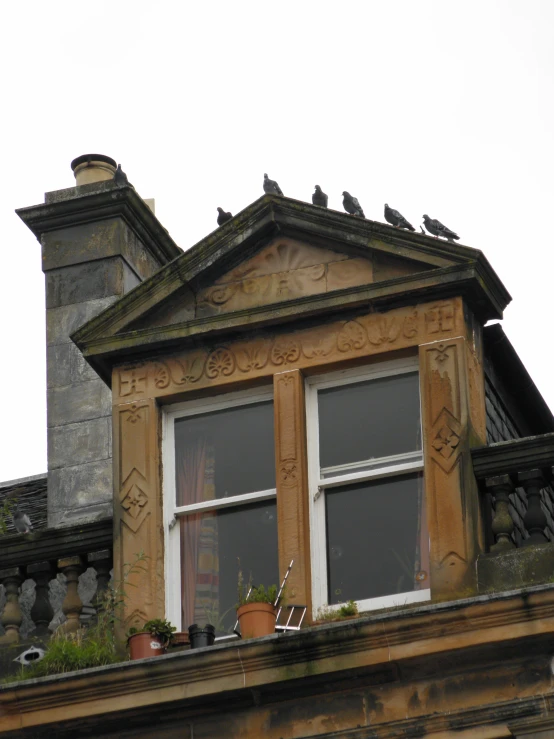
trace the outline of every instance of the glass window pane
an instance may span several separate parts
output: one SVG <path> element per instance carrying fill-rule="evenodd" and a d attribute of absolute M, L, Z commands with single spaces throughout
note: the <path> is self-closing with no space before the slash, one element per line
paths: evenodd
<path fill-rule="evenodd" d="M 278 583 L 278 555 L 276 501 L 265 501 L 260 503 L 237 506 L 199 514 L 191 514 L 180 518 L 182 576 L 181 580 L 182 596 L 182 629 L 186 630 L 193 623 L 214 625 L 218 636 L 232 634 L 236 619 L 237 588 L 239 561 L 246 582 L 251 572 L 253 584 L 269 586 Z"/>
<path fill-rule="evenodd" d="M 264 402 L 225 409 L 215 412 L 181 418 L 175 421 L 175 449 L 177 505 L 181 506 L 214 499 L 275 488 L 274 435 L 273 402 Z"/>
<path fill-rule="evenodd" d="M 410 591 L 428 587 L 428 536 L 423 508 L 423 479 L 420 473 L 330 489 L 325 492 L 326 502 L 328 580 L 328 603 L 334 604 L 351 600 L 361 600 Z"/>
<path fill-rule="evenodd" d="M 419 381 L 416 371 L 368 381 L 325 389 L 318 392 L 320 453 L 320 467 L 329 467 L 413 451 L 421 449 Z"/>

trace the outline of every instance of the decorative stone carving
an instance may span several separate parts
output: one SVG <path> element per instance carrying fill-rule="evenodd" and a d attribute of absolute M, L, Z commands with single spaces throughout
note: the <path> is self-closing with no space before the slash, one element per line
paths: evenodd
<path fill-rule="evenodd" d="M 146 374 L 143 367 L 121 369 L 119 375 L 120 385 L 120 389 L 119 393 L 121 397 L 143 394 L 146 388 Z"/>
<path fill-rule="evenodd" d="M 309 516 L 308 507 L 304 388 L 304 378 L 298 370 L 278 372 L 274 377 L 274 401 L 277 475 L 277 502 L 280 576 L 283 576 L 291 560 L 295 559 L 295 565 L 290 575 L 288 585 L 289 603 L 309 604 L 311 600 L 310 565 L 309 557 L 310 549 L 309 540 L 306 534 L 306 527 Z"/>
<path fill-rule="evenodd" d="M 428 333 L 433 334 L 443 332 L 450 332 L 454 330 L 455 323 L 454 310 L 454 304 L 450 302 L 433 305 L 425 314 L 425 319 Z"/>
<path fill-rule="evenodd" d="M 161 518 L 161 499 L 159 491 L 159 415 L 156 403 L 153 398 L 120 405 L 114 408 L 114 467 L 116 498 L 114 509 L 114 575 L 116 579 L 132 566 L 139 552 L 145 552 L 148 558 L 142 566 L 132 571 L 128 584 L 124 620 L 138 610 L 149 618 L 163 617 L 164 609 L 163 574 L 163 540 Z M 160 362 L 156 362 L 149 388 L 156 388 L 156 379 L 160 378 Z M 170 374 L 165 363 L 165 371 Z"/>
<path fill-rule="evenodd" d="M 139 377 L 145 376 L 146 391 L 135 383 L 137 401 L 143 396 L 160 397 L 192 388 L 232 382 L 240 378 L 268 376 L 285 368 L 306 368 L 345 359 L 350 355 L 360 357 L 375 355 L 396 348 L 405 348 L 417 346 L 428 329 L 428 316 L 432 314 L 440 336 L 440 325 L 463 325 L 461 299 L 447 304 L 448 308 L 441 305 L 437 307 L 418 306 L 396 309 L 383 314 L 375 313 L 359 316 L 354 319 L 337 321 L 287 334 L 265 332 L 254 337 L 206 349 L 192 349 L 180 355 L 165 357 L 133 369 Z M 438 370 L 447 359 L 446 344 L 432 356 Z M 114 385 L 114 401 L 122 385 L 121 378 Z M 123 385 L 125 393 L 130 392 L 133 383 Z M 124 396 L 124 400 L 132 400 L 133 393 Z M 128 373 L 128 368 L 122 368 L 119 373 Z M 454 316 L 450 316 L 450 308 L 454 309 Z"/>
<path fill-rule="evenodd" d="M 235 358 L 233 352 L 225 348 L 218 348 L 209 354 L 206 364 L 206 376 L 211 379 L 214 379 L 220 376 L 229 376 L 234 372 L 236 365 Z"/>

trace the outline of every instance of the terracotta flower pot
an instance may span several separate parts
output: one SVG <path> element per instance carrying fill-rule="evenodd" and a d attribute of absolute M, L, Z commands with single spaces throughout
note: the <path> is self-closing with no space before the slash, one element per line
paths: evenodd
<path fill-rule="evenodd" d="M 261 603 L 249 603 L 239 607 L 237 610 L 237 614 L 239 621 L 241 636 L 244 639 L 260 637 L 274 633 L 275 629 L 277 610 L 272 604 L 259 602 Z"/>
<path fill-rule="evenodd" d="M 128 644 L 130 652 L 130 659 L 133 660 L 157 656 L 165 653 L 166 647 L 158 637 L 154 636 L 149 632 L 139 632 L 128 637 Z"/>

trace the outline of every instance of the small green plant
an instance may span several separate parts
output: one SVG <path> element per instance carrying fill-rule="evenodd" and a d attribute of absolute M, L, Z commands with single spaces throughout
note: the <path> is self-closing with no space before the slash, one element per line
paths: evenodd
<path fill-rule="evenodd" d="M 132 584 L 127 581 L 131 574 L 145 569 L 142 563 L 148 558 L 141 552 L 136 555 L 134 562 L 123 567 L 123 578 L 121 582 L 109 588 L 98 596 L 96 602 L 96 619 L 90 626 L 79 628 L 76 632 L 68 633 L 60 629 L 54 633 L 47 644 L 43 658 L 26 666 L 22 666 L 16 674 L 2 679 L 3 684 L 50 675 L 70 672 L 125 661 L 126 655 L 119 649 L 115 635 L 115 625 L 119 621 L 118 610 L 126 598 L 125 586 Z"/>
<path fill-rule="evenodd" d="M 12 514 L 12 510 L 14 506 L 17 501 L 12 498 L 5 498 L 0 506 L 0 534 L 7 534 L 7 522 Z"/>
<path fill-rule="evenodd" d="M 342 605 L 338 609 L 328 606 L 324 606 L 320 608 L 316 616 L 316 620 L 327 621 L 333 621 L 358 615 L 359 613 L 358 607 L 355 601 L 351 600 Z"/>
<path fill-rule="evenodd" d="M 236 608 L 251 603 L 266 603 L 273 604 L 276 600 L 278 590 L 277 585 L 271 585 L 266 589 L 264 585 L 252 586 L 252 577 L 251 573 L 247 583 L 244 582 L 242 570 L 239 567 L 238 576 L 238 600 Z M 282 599 L 282 593 L 280 601 Z"/>
<path fill-rule="evenodd" d="M 132 627 L 127 631 L 127 636 L 131 636 L 134 634 L 144 632 L 149 632 L 152 636 L 156 637 L 166 645 L 170 643 L 173 638 L 176 627 L 172 625 L 169 621 L 160 619 L 153 619 L 146 622 L 142 628 Z"/>

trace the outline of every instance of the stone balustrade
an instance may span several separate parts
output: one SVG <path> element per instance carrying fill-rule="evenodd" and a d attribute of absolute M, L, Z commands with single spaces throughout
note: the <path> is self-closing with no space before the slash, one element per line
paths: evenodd
<path fill-rule="evenodd" d="M 17 644 L 24 636 L 46 637 L 57 627 L 69 632 L 76 631 L 84 620 L 92 614 L 101 601 L 101 594 L 107 589 L 112 565 L 112 522 L 110 518 L 92 523 L 56 529 L 44 529 L 28 534 L 11 534 L 0 537 L 0 623 L 4 632 L 0 637 L 0 645 Z M 89 603 L 88 607 L 84 606 L 83 599 Z M 32 592 L 34 582 L 34 600 Z"/>
<path fill-rule="evenodd" d="M 554 457 L 554 434 L 546 434 L 541 436 L 529 437 L 494 444 L 472 450 L 473 466 L 483 498 L 483 512 L 485 523 L 485 538 L 487 549 L 490 553 L 500 553 L 554 541 L 554 493 L 552 488 Z"/>

